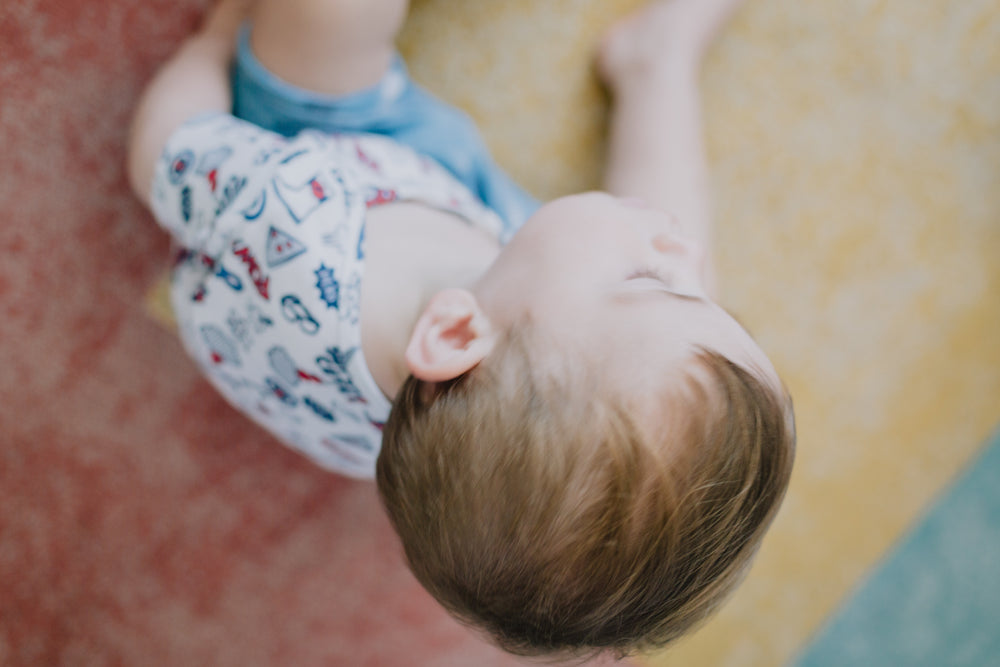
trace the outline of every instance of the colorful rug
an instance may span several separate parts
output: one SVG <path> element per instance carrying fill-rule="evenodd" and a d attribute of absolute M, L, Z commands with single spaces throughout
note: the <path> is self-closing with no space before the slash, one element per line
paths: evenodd
<path fill-rule="evenodd" d="M 832 667 L 846 665 L 906 665 L 912 667 L 978 667 L 1000 664 L 1000 479 L 1000 431 L 982 453 L 952 487 L 938 500 L 928 514 L 881 563 L 794 663 L 798 667 Z"/>
<path fill-rule="evenodd" d="M 148 316 L 147 293 L 163 274 L 168 242 L 127 190 L 122 165 L 129 117 L 140 88 L 200 17 L 205 0 L 27 0 L 0 3 L 0 489 L 0 665 L 360 665 L 519 665 L 446 616 L 409 575 L 371 486 L 331 477 L 285 450 L 229 408 L 199 377 L 172 333 Z M 790 494 L 747 582 L 716 618 L 674 648 L 642 659 L 652 667 L 762 666 L 846 656 L 825 649 L 841 639 L 865 652 L 873 642 L 853 633 L 863 622 L 904 638 L 911 619 L 949 613 L 924 655 L 998 663 L 995 646 L 957 625 L 992 588 L 966 592 L 947 572 L 890 554 L 940 495 L 965 470 L 1000 418 L 1000 8 L 994 0 L 836 0 L 750 0 L 710 56 L 703 78 L 724 303 L 752 330 L 782 372 L 796 401 L 800 442 Z M 608 104 L 590 69 L 592 47 L 605 25 L 643 0 L 416 0 L 401 46 L 417 79 L 474 114 L 501 163 L 539 197 L 598 187 Z M 940 536 L 985 559 L 997 520 L 990 514 L 976 533 L 945 519 Z M 925 553 L 945 560 L 929 538 L 913 538 Z M 951 586 L 963 607 L 935 595 Z M 895 594 L 907 605 L 893 610 L 880 601 Z"/>

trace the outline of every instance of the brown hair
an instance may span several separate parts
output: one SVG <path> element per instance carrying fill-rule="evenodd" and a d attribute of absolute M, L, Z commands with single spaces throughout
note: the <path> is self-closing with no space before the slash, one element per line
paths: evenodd
<path fill-rule="evenodd" d="M 702 351 L 670 395 L 661 398 L 667 431 L 655 439 L 643 435 L 623 403 L 602 397 L 584 372 L 544 372 L 532 360 L 523 336 L 511 335 L 479 368 L 447 384 L 429 385 L 410 377 L 399 393 L 385 431 L 377 469 L 378 489 L 416 577 L 454 615 L 489 632 L 502 647 L 514 653 L 583 655 L 609 650 L 619 655 L 666 644 L 708 616 L 743 577 L 787 487 L 794 451 L 794 430 L 788 398 L 755 375 L 714 352 Z"/>

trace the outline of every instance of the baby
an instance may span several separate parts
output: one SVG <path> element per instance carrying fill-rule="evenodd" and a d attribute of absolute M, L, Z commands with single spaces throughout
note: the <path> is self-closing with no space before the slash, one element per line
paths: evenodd
<path fill-rule="evenodd" d="M 128 160 L 131 184 L 181 248 L 173 271 L 172 296 L 182 340 L 211 382 L 235 405 L 287 444 L 327 468 L 356 477 L 374 477 L 415 576 L 456 616 L 487 631 L 503 648 L 521 654 L 584 655 L 607 650 L 620 655 L 667 643 L 704 619 L 741 580 L 785 492 L 793 459 L 794 431 L 790 402 L 771 364 L 745 331 L 712 300 L 713 280 L 707 252 L 711 236 L 696 80 L 703 52 L 740 0 L 671 0 L 651 3 L 610 30 L 599 51 L 598 68 L 615 99 L 605 190 L 558 199 L 540 208 L 494 165 L 468 118 L 412 84 L 393 46 L 408 0 L 222 0 L 147 88 L 136 115 Z"/>

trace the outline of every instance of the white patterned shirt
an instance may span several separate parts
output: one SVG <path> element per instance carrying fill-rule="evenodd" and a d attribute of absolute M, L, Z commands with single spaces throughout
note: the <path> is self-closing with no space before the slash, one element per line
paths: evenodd
<path fill-rule="evenodd" d="M 308 131 L 288 139 L 226 114 L 208 114 L 188 121 L 171 136 L 157 165 L 152 191 L 152 212 L 181 248 L 172 274 L 171 295 L 183 344 L 207 377 L 229 402 L 284 442 L 323 467 L 352 477 L 373 478 L 383 425 L 392 406 L 370 375 L 361 349 L 360 306 L 366 214 L 370 207 L 394 201 L 415 201 L 456 214 L 500 238 L 504 235 L 502 221 L 439 165 L 390 139 L 368 134 L 331 135 Z"/>

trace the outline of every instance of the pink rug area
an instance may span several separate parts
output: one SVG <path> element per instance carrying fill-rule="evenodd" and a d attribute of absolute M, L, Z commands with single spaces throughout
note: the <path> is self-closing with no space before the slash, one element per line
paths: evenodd
<path fill-rule="evenodd" d="M 192 0 L 22 0 L 0 4 L 0 217 L 0 665 L 352 665 L 502 666 L 519 664 L 449 618 L 406 571 L 397 541 L 382 513 L 373 486 L 326 474 L 283 448 L 227 406 L 199 376 L 174 337 L 143 313 L 142 298 L 166 265 L 167 239 L 128 191 L 122 166 L 129 116 L 142 85 L 199 18 L 203 3 Z"/>

